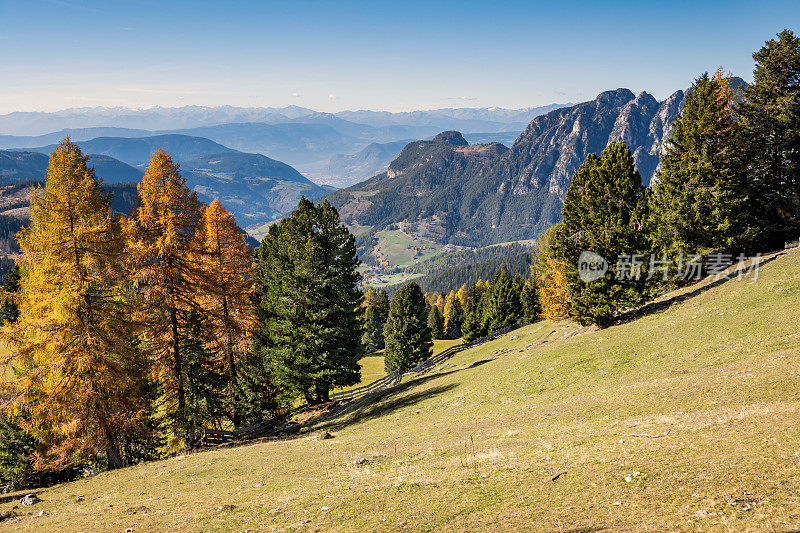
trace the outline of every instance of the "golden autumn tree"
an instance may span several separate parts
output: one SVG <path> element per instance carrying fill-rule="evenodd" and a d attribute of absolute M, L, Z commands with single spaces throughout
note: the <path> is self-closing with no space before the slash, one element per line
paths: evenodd
<path fill-rule="evenodd" d="M 37 467 L 59 467 L 84 461 L 104 452 L 110 469 L 123 466 L 122 448 L 126 439 L 141 430 L 144 411 L 141 376 L 146 375 L 146 365 L 134 341 L 135 332 L 126 318 L 127 310 L 123 298 L 124 288 L 119 285 L 123 238 L 118 219 L 110 215 L 109 199 L 102 189 L 102 185 L 79 148 L 67 139 L 51 154 L 45 186 L 31 193 L 31 227 L 20 236 L 21 262 L 25 273 L 18 300 L 20 315 L 17 324 L 7 327 L 2 334 L 15 349 L 9 355 L 17 378 L 4 384 L 13 397 L 12 409 L 27 413 L 25 427 L 43 445 L 36 458 Z"/>
<path fill-rule="evenodd" d="M 193 446 L 194 432 L 187 426 L 187 410 L 185 394 L 185 372 L 181 350 L 181 330 L 189 313 L 196 309 L 203 289 L 207 284 L 202 258 L 203 241 L 200 230 L 203 223 L 203 211 L 195 193 L 188 189 L 177 165 L 165 151 L 159 150 L 152 155 L 149 166 L 138 188 L 138 206 L 127 224 L 128 240 L 128 268 L 139 297 L 137 318 L 145 330 L 145 347 L 156 365 L 169 415 L 173 418 L 176 431 L 183 437 L 186 445 Z"/>
<path fill-rule="evenodd" d="M 247 331 L 252 321 L 253 313 L 250 296 L 253 283 L 253 270 L 254 266 L 253 251 L 246 241 L 233 216 L 226 211 L 217 198 L 204 210 L 202 232 L 203 243 L 204 271 L 202 293 L 202 307 L 211 325 L 210 337 L 224 355 L 229 381 L 228 393 L 231 406 L 235 404 L 233 396 L 234 386 L 237 379 L 236 359 L 238 354 L 245 348 Z M 239 420 L 234 410 L 231 416 L 234 423 L 238 425 Z"/>
<path fill-rule="evenodd" d="M 564 263 L 557 259 L 554 248 L 558 233 L 559 225 L 555 225 L 538 236 L 536 243 L 536 249 L 531 270 L 531 278 L 537 284 L 541 308 L 542 317 L 548 320 L 557 321 L 568 318 L 569 306 Z"/>
<path fill-rule="evenodd" d="M 461 329 L 464 318 L 463 309 L 457 295 L 456 291 L 452 290 L 445 298 L 445 302 L 443 314 L 444 322 L 444 330 L 445 338 L 452 339 L 457 339 L 461 337 L 462 333 Z"/>
<path fill-rule="evenodd" d="M 543 317 L 548 320 L 557 321 L 567 319 L 569 310 L 566 278 L 564 273 L 565 267 L 564 263 L 552 257 L 545 258 L 545 268 L 539 279 L 539 287 L 542 311 Z"/>

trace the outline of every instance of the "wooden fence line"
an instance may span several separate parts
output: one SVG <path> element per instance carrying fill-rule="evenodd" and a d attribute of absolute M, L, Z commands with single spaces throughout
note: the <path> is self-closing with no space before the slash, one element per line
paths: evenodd
<path fill-rule="evenodd" d="M 361 398 L 370 393 L 397 383 L 406 375 L 425 373 L 445 360 L 466 349 L 488 342 L 520 327 L 519 325 L 514 325 L 496 330 L 485 336 L 466 343 L 453 346 L 427 359 L 404 373 L 398 369 L 383 377 L 371 383 L 352 389 L 329 395 L 330 401 L 348 401 Z M 289 415 L 285 414 L 276 416 L 249 426 L 232 431 L 209 429 L 204 429 L 200 441 L 201 445 L 217 445 L 240 441 L 250 440 L 265 436 Z M 296 411 L 301 412 L 309 406 L 305 405 Z"/>

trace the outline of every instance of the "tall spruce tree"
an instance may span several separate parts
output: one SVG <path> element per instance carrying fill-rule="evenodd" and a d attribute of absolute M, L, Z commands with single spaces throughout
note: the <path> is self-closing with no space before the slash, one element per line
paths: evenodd
<path fill-rule="evenodd" d="M 673 128 L 665 151 L 661 157 L 661 164 L 650 200 L 651 206 L 650 212 L 655 249 L 659 255 L 666 253 L 673 258 L 683 254 L 706 254 L 732 251 L 743 231 L 743 210 L 746 193 L 738 168 L 737 127 L 732 114 L 733 92 L 730 87 L 731 79 L 719 73 L 714 78 L 705 73 L 696 80 L 686 95 L 682 112 L 673 120 Z"/>
<path fill-rule="evenodd" d="M 432 339 L 440 339 L 444 338 L 444 321 L 441 313 L 436 305 L 431 305 L 428 312 L 428 326 L 431 331 Z"/>
<path fill-rule="evenodd" d="M 509 275 L 508 270 L 505 265 L 493 277 L 490 287 L 490 294 L 484 314 L 484 330 L 489 332 L 516 324 L 520 321 L 522 314 L 522 308 L 517 287 L 513 279 Z"/>
<path fill-rule="evenodd" d="M 17 379 L 2 384 L 13 395 L 15 411 L 24 413 L 21 425 L 40 443 L 38 467 L 63 466 L 93 460 L 97 454 L 104 455 L 109 469 L 124 466 L 123 447 L 125 440 L 143 430 L 142 413 L 145 409 L 142 391 L 142 377 L 148 373 L 147 364 L 133 341 L 136 332 L 127 318 L 128 309 L 124 303 L 125 287 L 119 284 L 123 239 L 118 219 L 110 215 L 109 201 L 100 181 L 77 145 L 65 139 L 51 155 L 44 188 L 31 194 L 31 225 L 20 241 L 24 274 L 19 300 L 19 322 L 4 330 L 5 339 L 16 347 L 0 363 L 4 369 L 12 357 Z"/>
<path fill-rule="evenodd" d="M 220 363 L 207 348 L 208 328 L 199 309 L 191 309 L 182 324 L 180 335 L 182 356 L 185 362 L 182 367 L 186 401 L 185 417 L 191 442 L 197 442 L 199 429 L 210 423 L 218 427 L 225 409 L 225 387 L 228 381 L 228 376 L 224 375 Z"/>
<path fill-rule="evenodd" d="M 739 147 L 746 155 L 746 172 L 749 199 L 747 205 L 751 220 L 752 233 L 749 237 L 753 248 L 759 250 L 770 250 L 782 247 L 786 241 L 797 239 L 800 234 L 800 39 L 788 30 L 784 30 L 753 55 L 755 61 L 754 82 L 745 90 L 744 99 L 735 111 L 743 130 Z"/>
<path fill-rule="evenodd" d="M 558 258 L 564 265 L 564 273 L 571 317 L 582 324 L 596 324 L 604 328 L 610 324 L 615 313 L 622 307 L 638 303 L 643 299 L 647 265 L 643 258 L 649 247 L 643 228 L 642 205 L 645 190 L 630 151 L 622 141 L 608 144 L 599 157 L 591 153 L 575 174 L 566 195 L 562 211 L 563 221 L 559 228 L 555 246 Z M 578 261 L 583 251 L 595 252 L 607 261 L 609 268 L 601 278 L 586 282 L 579 277 Z"/>
<path fill-rule="evenodd" d="M 472 284 L 465 290 L 464 318 L 462 326 L 462 331 L 463 337 L 466 342 L 470 342 L 485 335 L 484 322 L 480 307 L 481 297 L 481 293 L 476 285 Z"/>
<path fill-rule="evenodd" d="M 2 288 L 2 304 L 0 304 L 0 323 L 5 324 L 15 323 L 18 319 L 19 315 L 19 308 L 16 299 L 21 287 L 21 271 L 19 265 L 15 264 L 6 274 L 3 279 Z"/>
<path fill-rule="evenodd" d="M 433 344 L 429 327 L 428 329 L 425 298 L 419 286 L 411 281 L 399 289 L 391 300 L 390 311 L 385 327 L 386 346 L 385 351 L 385 368 L 388 373 L 399 369 L 403 373 L 431 356 Z"/>
<path fill-rule="evenodd" d="M 462 326 L 464 318 L 463 308 L 456 292 L 452 290 L 445 299 L 444 314 L 444 334 L 446 339 L 458 339 L 462 337 Z"/>
<path fill-rule="evenodd" d="M 532 323 L 538 321 L 541 317 L 542 312 L 537 281 L 534 270 L 532 265 L 530 275 L 524 282 L 520 294 L 520 298 L 522 309 L 522 321 L 526 323 Z"/>
<path fill-rule="evenodd" d="M 337 212 L 327 200 L 317 206 L 303 197 L 294 211 L 279 223 L 272 226 L 257 251 L 254 295 L 257 308 L 253 336 L 253 350 L 257 356 L 270 360 L 277 386 L 287 388 L 304 397 L 309 404 L 328 401 L 331 388 L 359 383 L 360 375 L 359 360 L 363 354 L 360 317 L 363 296 L 357 286 L 360 279 L 354 238 L 340 221 Z"/>
<path fill-rule="evenodd" d="M 385 344 L 384 339 L 384 326 L 388 317 L 390 304 L 388 294 L 385 290 L 382 289 L 376 293 L 370 289 L 365 297 L 363 324 L 363 343 L 367 353 L 372 353 L 384 348 Z"/>

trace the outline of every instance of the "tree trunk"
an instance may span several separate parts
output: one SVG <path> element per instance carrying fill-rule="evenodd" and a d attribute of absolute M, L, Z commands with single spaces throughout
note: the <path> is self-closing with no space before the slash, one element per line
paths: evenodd
<path fill-rule="evenodd" d="M 108 470 L 114 470 L 124 467 L 122 459 L 121 454 L 117 445 L 108 443 L 106 447 L 107 462 L 108 466 Z"/>
<path fill-rule="evenodd" d="M 304 394 L 306 401 L 308 405 L 315 405 L 317 402 L 313 394 L 312 395 L 309 391 L 305 391 Z"/>
<path fill-rule="evenodd" d="M 235 396 L 235 386 L 237 378 L 237 372 L 235 359 L 232 344 L 232 339 L 229 322 L 229 312 L 228 308 L 227 297 L 223 297 L 222 301 L 223 305 L 223 317 L 227 340 L 226 348 L 229 370 L 229 386 L 228 384 L 229 397 L 232 402 L 232 421 L 235 427 L 239 426 L 241 422 L 240 417 L 237 411 L 237 404 Z"/>
<path fill-rule="evenodd" d="M 185 395 L 184 391 L 180 347 L 180 340 L 178 328 L 177 310 L 174 304 L 170 306 L 170 318 L 172 334 L 172 340 L 174 360 L 174 371 L 177 382 L 178 419 L 181 430 L 184 433 L 185 445 L 191 448 L 194 445 L 186 431 L 185 410 Z"/>
<path fill-rule="evenodd" d="M 320 381 L 315 382 L 316 403 L 324 403 L 330 401 L 329 396 L 329 388 L 328 384 Z"/>

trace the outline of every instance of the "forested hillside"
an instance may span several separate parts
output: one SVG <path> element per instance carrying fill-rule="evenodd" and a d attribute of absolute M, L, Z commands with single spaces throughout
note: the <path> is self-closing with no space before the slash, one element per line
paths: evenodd
<path fill-rule="evenodd" d="M 459 133 L 443 133 L 432 141 L 418 141 L 407 145 L 385 172 L 355 186 L 335 192 L 328 197 L 340 210 L 345 221 L 360 230 L 360 245 L 367 247 L 373 237 L 367 229 L 380 230 L 399 222 L 416 223 L 421 233 L 443 243 L 474 246 L 531 238 L 560 220 L 561 205 L 572 175 L 589 153 L 598 152 L 613 141 L 622 140 L 630 147 L 637 167 L 646 185 L 650 182 L 669 134 L 671 122 L 682 107 L 685 92 L 679 90 L 661 103 L 645 92 L 637 96 L 626 89 L 603 92 L 593 101 L 559 109 L 534 118 L 509 149 L 499 143 L 469 145 Z M 732 89 L 741 86 L 741 79 L 730 78 Z"/>

